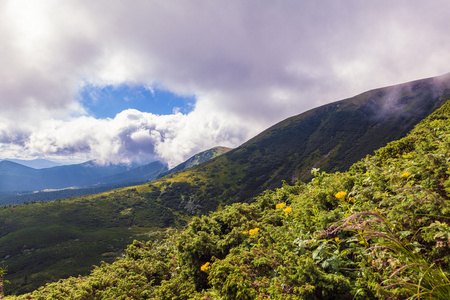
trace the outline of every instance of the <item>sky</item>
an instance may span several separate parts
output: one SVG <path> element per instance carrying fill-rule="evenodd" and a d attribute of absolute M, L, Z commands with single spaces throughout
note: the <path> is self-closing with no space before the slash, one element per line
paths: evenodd
<path fill-rule="evenodd" d="M 101 164 L 140 162 L 160 159 L 172 167 L 199 152 L 215 146 L 237 147 L 273 124 L 318 106 L 350 97 L 371 89 L 444 74 L 450 71 L 450 37 L 448 30 L 450 2 L 445 0 L 403 0 L 395 1 L 325 0 L 321 1 L 275 0 L 234 0 L 228 1 L 206 0 L 128 0 L 65 0 L 5 0 L 0 3 L 0 158 L 36 159 L 78 162 L 93 160 Z"/>

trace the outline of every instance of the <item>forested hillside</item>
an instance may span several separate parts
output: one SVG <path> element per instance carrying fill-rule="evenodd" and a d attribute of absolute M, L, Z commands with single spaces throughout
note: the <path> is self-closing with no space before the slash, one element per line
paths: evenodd
<path fill-rule="evenodd" d="M 104 263 L 86 277 L 74 277 L 49 284 L 30 294 L 20 296 L 15 299 L 151 299 L 266 299 L 404 299 L 408 298 L 447 299 L 450 293 L 449 267 L 450 233 L 448 222 L 450 215 L 450 102 L 448 102 L 415 127 L 409 135 L 382 148 L 353 165 L 348 172 L 325 173 L 315 168 L 312 173 L 314 179 L 308 183 L 297 181 L 295 185 L 284 183 L 281 188 L 265 191 L 252 203 L 236 203 L 204 216 L 194 217 L 183 231 L 168 230 L 163 238 L 145 243 L 137 241 L 128 246 L 125 256 L 110 264 Z"/>

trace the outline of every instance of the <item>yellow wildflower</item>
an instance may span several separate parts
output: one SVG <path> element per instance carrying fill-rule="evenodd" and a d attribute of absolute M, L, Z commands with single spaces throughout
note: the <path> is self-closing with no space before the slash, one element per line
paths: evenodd
<path fill-rule="evenodd" d="M 259 228 L 257 227 L 253 229 L 250 229 L 248 232 L 248 234 L 251 236 L 255 234 L 259 231 Z"/>
<path fill-rule="evenodd" d="M 343 191 L 339 191 L 339 192 L 335 194 L 335 197 L 338 199 L 342 201 L 344 200 L 347 194 L 347 193 Z"/>
<path fill-rule="evenodd" d="M 249 231 L 247 230 L 245 230 L 244 229 L 243 234 L 249 234 Z"/>
<path fill-rule="evenodd" d="M 354 202 L 355 198 L 356 197 L 349 197 L 348 201 L 350 202 Z"/>
<path fill-rule="evenodd" d="M 339 242 L 340 241 L 339 237 L 335 237 L 335 242 Z"/>
<path fill-rule="evenodd" d="M 401 175 L 402 178 L 406 178 L 410 176 L 412 174 L 410 172 L 406 172 L 402 174 Z"/>
<path fill-rule="evenodd" d="M 285 216 L 286 215 L 287 215 L 292 212 L 292 207 L 290 206 L 284 209 Z"/>
<path fill-rule="evenodd" d="M 200 271 L 206 272 L 210 267 L 210 262 L 207 262 L 203 265 L 202 265 L 200 269 L 202 270 Z"/>
<path fill-rule="evenodd" d="M 276 205 L 276 209 L 281 209 L 285 207 L 286 205 L 286 203 L 279 203 Z"/>

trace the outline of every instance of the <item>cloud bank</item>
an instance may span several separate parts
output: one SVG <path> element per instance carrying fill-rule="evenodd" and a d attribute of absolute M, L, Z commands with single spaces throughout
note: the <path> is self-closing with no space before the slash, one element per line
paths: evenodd
<path fill-rule="evenodd" d="M 349 97 L 369 89 L 449 72 L 446 62 L 450 61 L 450 40 L 447 33 L 449 2 L 445 1 L 328 1 L 314 2 L 294 1 L 136 1 L 103 1 L 9 0 L 0 3 L 0 65 L 0 157 L 35 157 L 93 159 L 103 163 L 113 163 L 152 158 L 162 159 L 173 166 L 199 151 L 218 145 L 235 147 L 274 123 L 319 105 Z M 131 110 L 125 110 L 112 119 L 96 119 L 90 116 L 77 97 L 80 90 L 87 85 L 103 86 L 120 84 L 141 85 L 162 88 L 180 95 L 195 95 L 197 100 L 194 110 L 187 114 L 158 115 Z"/>

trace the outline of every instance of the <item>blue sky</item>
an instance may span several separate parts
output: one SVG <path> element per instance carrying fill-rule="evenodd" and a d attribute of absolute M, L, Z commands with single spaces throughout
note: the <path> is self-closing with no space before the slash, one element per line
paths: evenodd
<path fill-rule="evenodd" d="M 141 85 L 137 86 L 135 85 L 131 86 L 126 84 L 122 84 L 117 86 L 111 85 L 102 87 L 87 85 L 81 90 L 79 95 L 80 101 L 90 115 L 96 118 L 113 118 L 119 113 L 127 109 L 135 109 L 144 112 L 160 115 L 166 115 L 178 112 L 186 114 L 192 111 L 195 105 L 196 100 L 194 96 L 185 96 L 177 95 L 168 91 L 157 89 L 150 89 Z"/>

